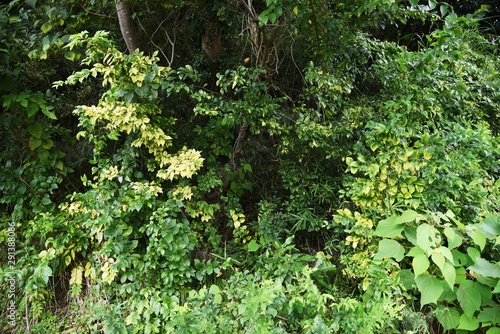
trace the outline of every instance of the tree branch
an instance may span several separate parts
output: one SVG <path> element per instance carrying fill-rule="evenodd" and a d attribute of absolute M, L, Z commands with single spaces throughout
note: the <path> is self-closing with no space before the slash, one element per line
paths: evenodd
<path fill-rule="evenodd" d="M 133 53 L 137 49 L 139 48 L 139 42 L 135 32 L 132 16 L 132 12 L 129 4 L 122 0 L 115 0 L 116 9 L 118 17 L 121 32 L 127 47 L 129 53 Z"/>

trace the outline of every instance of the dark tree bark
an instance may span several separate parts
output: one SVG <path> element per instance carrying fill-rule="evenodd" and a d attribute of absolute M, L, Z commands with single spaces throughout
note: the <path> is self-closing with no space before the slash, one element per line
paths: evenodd
<path fill-rule="evenodd" d="M 139 48 L 139 41 L 136 35 L 132 17 L 132 12 L 130 7 L 128 3 L 123 0 L 115 0 L 115 4 L 118 17 L 119 21 L 120 29 L 125 42 L 129 53 L 133 53 L 137 49 Z"/>

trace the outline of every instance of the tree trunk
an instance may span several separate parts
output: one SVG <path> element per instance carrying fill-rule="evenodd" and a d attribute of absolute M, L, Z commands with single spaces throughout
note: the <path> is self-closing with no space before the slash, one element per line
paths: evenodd
<path fill-rule="evenodd" d="M 125 42 L 129 53 L 133 53 L 139 46 L 139 42 L 135 32 L 132 16 L 132 12 L 130 7 L 128 3 L 123 0 L 115 0 L 116 9 L 119 21 L 120 29 Z"/>

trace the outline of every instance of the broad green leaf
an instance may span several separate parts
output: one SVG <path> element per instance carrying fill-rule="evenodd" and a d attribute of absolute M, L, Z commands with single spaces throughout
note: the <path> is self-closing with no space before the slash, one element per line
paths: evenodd
<path fill-rule="evenodd" d="M 211 285 L 209 289 L 210 293 L 215 294 L 220 294 L 221 292 L 220 293 L 220 288 L 216 285 Z"/>
<path fill-rule="evenodd" d="M 50 139 L 47 140 L 42 143 L 42 148 L 46 149 L 44 150 L 49 150 L 54 146 L 54 142 Z"/>
<path fill-rule="evenodd" d="M 65 58 L 71 61 L 73 61 L 75 59 L 76 53 L 71 51 L 69 51 L 64 54 L 64 56 Z"/>
<path fill-rule="evenodd" d="M 50 111 L 50 109 L 48 108 L 42 108 L 41 110 L 44 115 L 48 117 L 48 118 L 53 120 L 57 120 L 57 118 L 54 112 Z"/>
<path fill-rule="evenodd" d="M 431 249 L 436 247 L 436 244 L 441 240 L 436 236 L 439 236 L 439 232 L 433 227 L 428 224 L 420 224 L 417 229 L 417 245 L 420 247 L 428 254 Z"/>
<path fill-rule="evenodd" d="M 44 284 L 47 284 L 49 279 L 52 274 L 52 270 L 49 266 L 45 266 L 43 267 L 39 267 L 35 270 L 35 274 L 39 275 L 39 277 Z"/>
<path fill-rule="evenodd" d="M 270 22 L 274 24 L 277 18 L 277 17 L 275 13 L 271 12 L 268 17 Z"/>
<path fill-rule="evenodd" d="M 442 305 L 439 305 L 436 311 L 436 317 L 443 327 L 444 331 L 445 331 L 456 328 L 459 325 L 460 321 L 460 314 L 458 310 L 456 308 L 452 307 L 446 307 Z"/>
<path fill-rule="evenodd" d="M 404 257 L 405 251 L 404 249 L 397 241 L 388 239 L 384 239 L 379 242 L 379 248 L 377 253 L 374 258 L 376 260 L 387 258 L 394 258 L 397 262 L 401 261 Z"/>
<path fill-rule="evenodd" d="M 500 327 L 493 327 L 489 329 L 488 330 L 486 333 L 487 334 L 500 334 Z"/>
<path fill-rule="evenodd" d="M 404 231 L 404 235 L 409 242 L 416 246 L 417 244 L 417 229 L 414 227 L 406 227 Z"/>
<path fill-rule="evenodd" d="M 41 204 L 44 205 L 48 205 L 52 203 L 52 202 L 49 196 L 47 194 L 43 199 L 42 197 Z"/>
<path fill-rule="evenodd" d="M 415 282 L 415 275 L 411 270 L 407 269 L 404 269 L 399 272 L 399 279 L 400 281 L 407 290 L 412 289 L 414 288 Z"/>
<path fill-rule="evenodd" d="M 456 279 L 456 272 L 455 268 L 452 264 L 447 261 L 446 261 L 441 269 L 443 277 L 450 287 L 452 289 L 453 289 Z"/>
<path fill-rule="evenodd" d="M 479 326 L 479 322 L 477 318 L 473 316 L 469 317 L 465 313 L 461 315 L 460 319 L 460 323 L 457 329 L 472 331 L 476 330 Z"/>
<path fill-rule="evenodd" d="M 480 247 L 481 251 L 485 249 L 484 248 L 486 244 L 486 239 L 482 232 L 475 230 L 471 232 L 470 235 L 476 245 Z"/>
<path fill-rule="evenodd" d="M 437 252 L 433 252 L 431 256 L 431 258 L 436 265 L 437 265 L 441 270 L 445 262 L 445 259 L 443 255 Z"/>
<path fill-rule="evenodd" d="M 479 274 L 483 276 L 489 277 L 500 278 L 500 267 L 497 263 L 497 265 L 491 263 L 483 258 L 477 257 L 475 260 L 475 264 L 467 268 L 470 270 Z"/>
<path fill-rule="evenodd" d="M 458 251 L 454 251 L 453 254 L 453 263 L 456 265 L 460 266 L 464 266 L 471 263 L 466 255 Z"/>
<path fill-rule="evenodd" d="M 388 238 L 399 236 L 405 227 L 404 223 L 400 224 L 396 224 L 397 216 L 392 216 L 388 218 L 380 221 L 374 233 L 375 235 Z"/>
<path fill-rule="evenodd" d="M 37 113 L 39 109 L 39 105 L 33 102 L 29 102 L 31 103 L 27 104 L 26 109 L 29 118 L 33 116 Z"/>
<path fill-rule="evenodd" d="M 463 240 L 463 238 L 451 228 L 450 227 L 446 227 L 443 232 L 447 239 L 448 249 L 453 249 L 458 247 L 462 244 Z"/>
<path fill-rule="evenodd" d="M 426 272 L 430 264 L 427 255 L 426 255 L 422 253 L 414 257 L 412 261 L 412 265 L 414 272 L 415 276 L 418 276 L 423 273 Z"/>
<path fill-rule="evenodd" d="M 34 137 L 30 137 L 29 141 L 29 145 L 32 150 L 36 150 L 42 144 L 42 140 Z"/>
<path fill-rule="evenodd" d="M 248 252 L 253 252 L 257 251 L 260 247 L 260 246 L 255 240 L 251 240 L 248 245 Z"/>
<path fill-rule="evenodd" d="M 499 280 L 496 285 L 493 291 L 493 293 L 497 294 L 500 293 L 500 280 Z"/>
<path fill-rule="evenodd" d="M 32 136 L 36 138 L 41 139 L 43 132 L 43 128 L 42 124 L 38 123 L 33 123 L 35 124 L 31 124 L 28 128 L 28 131 Z"/>
<path fill-rule="evenodd" d="M 454 259 L 453 255 L 449 249 L 446 247 L 442 246 L 435 249 L 436 252 L 441 254 L 453 264 L 454 264 Z"/>
<path fill-rule="evenodd" d="M 469 280 L 465 280 L 467 281 L 462 282 L 459 287 L 457 291 L 457 299 L 464 312 L 470 320 L 474 314 L 479 308 L 481 304 L 481 295 L 477 289 L 475 283 Z"/>
<path fill-rule="evenodd" d="M 47 22 L 44 23 L 41 27 L 41 29 L 44 34 L 50 31 L 53 27 L 51 23 L 47 21 Z"/>
<path fill-rule="evenodd" d="M 64 169 L 64 165 L 63 162 L 58 160 L 58 162 L 57 160 L 54 166 L 55 167 L 60 170 L 62 171 Z"/>
<path fill-rule="evenodd" d="M 421 254 L 425 254 L 425 253 L 419 246 L 415 246 L 410 249 L 406 256 L 410 257 L 414 257 Z"/>
<path fill-rule="evenodd" d="M 481 322 L 485 322 L 495 324 L 500 324 L 500 304 L 499 306 L 498 304 L 491 307 L 486 307 L 480 312 L 478 316 L 478 320 Z"/>
<path fill-rule="evenodd" d="M 495 238 L 500 235 L 500 221 L 498 217 L 496 216 L 491 216 L 487 218 L 486 218 L 479 224 L 477 224 L 478 228 L 483 234 L 486 238 L 490 239 Z"/>
<path fill-rule="evenodd" d="M 463 267 L 457 267 L 456 269 L 455 267 L 456 278 L 456 280 L 455 278 L 457 284 L 461 284 L 463 282 L 467 279 L 467 272 L 465 268 Z"/>
<path fill-rule="evenodd" d="M 25 0 L 25 3 L 29 5 L 32 9 L 36 9 L 35 8 L 37 0 Z"/>
<path fill-rule="evenodd" d="M 25 94 L 22 98 L 22 99 L 19 100 L 20 105 L 24 107 L 24 108 L 28 108 L 27 107 L 29 103 L 28 99 L 26 99 L 26 95 Z M 5 107 L 5 102 L 4 105 Z"/>
<path fill-rule="evenodd" d="M 418 215 L 418 213 L 412 210 L 406 210 L 398 217 L 397 218 L 395 222 L 397 224 L 403 224 L 405 223 L 414 221 Z"/>
<path fill-rule="evenodd" d="M 440 5 L 440 12 L 443 17 L 448 13 L 448 6 L 446 5 Z"/>
<path fill-rule="evenodd" d="M 467 250 L 467 255 L 471 258 L 474 263 L 476 262 L 476 258 L 482 257 L 480 251 L 473 247 L 468 247 Z"/>
<path fill-rule="evenodd" d="M 434 276 L 433 276 L 426 273 L 419 275 L 416 279 L 417 288 L 421 294 L 421 307 L 427 304 L 436 303 L 439 298 L 443 292 L 443 282 Z"/>

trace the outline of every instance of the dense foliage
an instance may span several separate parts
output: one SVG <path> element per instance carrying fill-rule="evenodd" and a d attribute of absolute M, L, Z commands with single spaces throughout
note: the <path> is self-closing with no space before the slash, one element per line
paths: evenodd
<path fill-rule="evenodd" d="M 148 1 L 16 0 L 0 5 L 0 179 L 1 303 L 1 333 L 468 333 L 500 333 L 500 65 L 497 2 L 372 0 L 347 2 L 318 0 L 190 0 Z"/>

